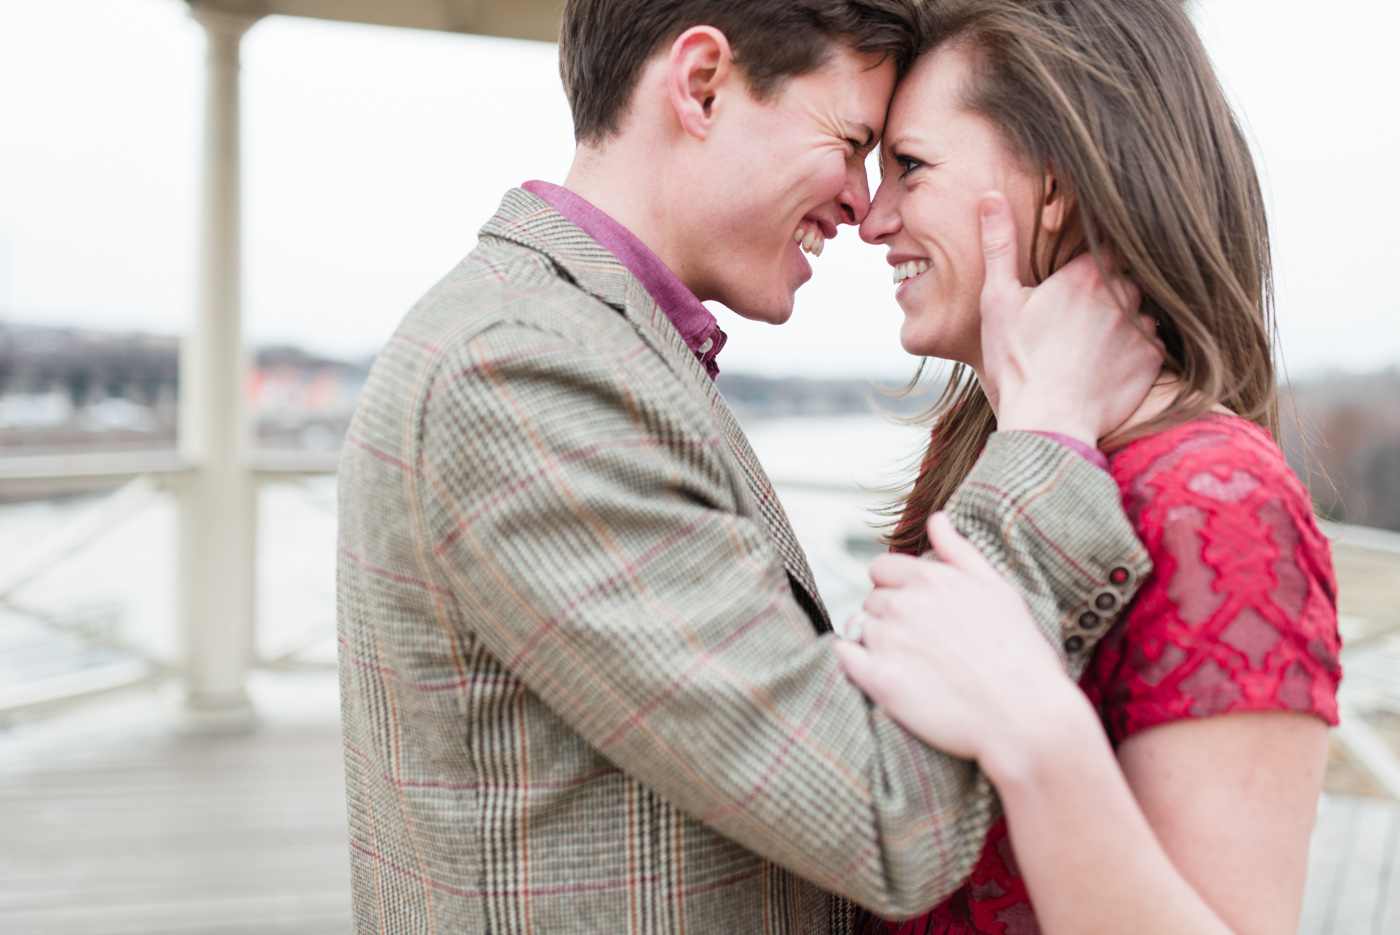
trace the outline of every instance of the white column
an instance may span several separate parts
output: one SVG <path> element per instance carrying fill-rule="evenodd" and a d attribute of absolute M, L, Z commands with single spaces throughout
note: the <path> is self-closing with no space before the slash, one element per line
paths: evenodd
<path fill-rule="evenodd" d="M 179 500 L 178 615 L 181 680 L 173 704 L 177 727 L 193 731 L 238 730 L 252 725 L 255 716 L 243 680 L 252 659 L 255 587 L 255 487 L 248 467 L 249 429 L 244 407 L 245 357 L 241 325 L 241 239 L 239 53 L 241 37 L 258 17 L 234 15 L 195 4 L 191 14 L 204 27 L 208 39 L 198 305 L 195 326 L 182 347 L 179 432 L 181 452 L 196 467 Z"/>

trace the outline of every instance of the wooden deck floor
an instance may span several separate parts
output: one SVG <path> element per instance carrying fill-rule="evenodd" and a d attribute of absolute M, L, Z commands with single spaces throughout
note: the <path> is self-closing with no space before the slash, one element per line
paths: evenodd
<path fill-rule="evenodd" d="M 1400 931 L 1400 876 L 1396 860 L 1400 847 L 1400 807 L 1390 801 L 1350 796 L 1326 795 L 1322 801 L 1310 851 L 1308 887 L 1298 935 L 1389 935 Z"/>
<path fill-rule="evenodd" d="M 333 724 L 271 724 L 249 735 L 220 738 L 183 738 L 153 733 L 20 765 L 0 767 L 0 931 L 9 935 L 242 935 L 282 933 L 347 935 L 350 931 L 348 852 L 338 725 Z"/>
<path fill-rule="evenodd" d="M 0 733 L 0 933 L 7 935 L 239 935 L 282 933 L 347 935 L 350 931 L 348 868 L 339 730 L 324 708 L 318 718 L 290 723 L 273 721 L 252 734 L 220 738 L 182 738 L 167 734 L 145 713 L 144 727 L 96 725 L 16 755 Z M 1383 799 L 1329 793 L 1319 809 L 1300 935 L 1387 935 L 1400 932 L 1400 806 Z"/>

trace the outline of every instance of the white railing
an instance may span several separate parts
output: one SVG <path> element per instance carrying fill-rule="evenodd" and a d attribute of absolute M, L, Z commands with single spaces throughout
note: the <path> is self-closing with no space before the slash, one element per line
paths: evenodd
<path fill-rule="evenodd" d="M 116 488 L 46 532 L 0 568 L 0 609 L 106 657 L 110 662 L 87 670 L 0 686 L 0 722 L 54 712 L 116 692 L 147 689 L 187 676 L 179 651 L 162 655 L 125 636 L 120 622 L 107 612 L 84 616 L 58 612 L 22 598 L 23 589 L 93 544 L 162 496 L 177 492 L 191 471 L 172 451 L 0 459 L 0 496 L 73 485 L 117 484 Z M 1400 534 L 1330 523 L 1324 529 L 1332 539 L 1339 581 L 1346 678 L 1339 698 L 1343 720 L 1332 736 L 1350 761 L 1366 772 L 1387 794 L 1400 801 L 1400 757 L 1372 725 L 1378 715 L 1400 715 Z M 866 536 L 864 524 L 874 495 L 855 486 L 779 480 L 779 487 L 834 614 L 842 616 L 857 605 L 868 584 L 866 554 L 853 554 L 852 541 Z M 249 468 L 259 487 L 271 483 L 301 485 L 306 501 L 333 513 L 334 504 L 326 489 L 309 487 L 308 478 L 335 473 L 334 453 L 258 452 Z M 261 652 L 255 637 L 248 653 L 248 668 L 284 671 L 329 668 L 330 659 L 304 659 L 304 651 L 333 637 L 333 611 L 329 606 Z M 803 526 L 803 497 L 825 500 L 811 506 L 828 521 L 835 498 L 844 503 L 843 519 L 820 528 Z"/>
<path fill-rule="evenodd" d="M 96 543 L 163 496 L 177 493 L 195 471 L 173 451 L 0 458 L 0 495 L 9 498 L 60 495 L 115 483 L 115 490 L 83 506 L 0 565 L 0 611 L 50 632 L 56 638 L 102 655 L 105 663 L 38 679 L 21 679 L 0 685 L 0 724 L 22 718 L 52 713 L 117 692 L 150 689 L 185 675 L 185 665 L 177 651 L 161 655 L 125 635 L 122 622 L 106 611 L 96 617 L 64 613 L 23 598 L 24 589 Z M 256 638 L 248 655 L 248 667 L 286 671 L 333 667 L 331 661 L 302 659 L 303 651 L 333 635 L 333 607 L 285 640 L 271 652 L 258 653 Z M 256 484 L 277 483 L 304 484 L 310 476 L 335 473 L 334 453 L 257 451 L 248 467 Z M 306 493 L 314 502 L 327 499 L 309 487 Z M 319 504 L 333 512 L 333 502 Z"/>
<path fill-rule="evenodd" d="M 1341 661 L 1346 674 L 1338 697 L 1342 724 L 1333 731 L 1333 740 L 1350 763 L 1361 769 L 1388 795 L 1400 802 L 1400 756 L 1374 726 L 1379 716 L 1400 716 L 1400 533 L 1342 524 L 1323 523 L 1323 531 L 1332 541 L 1339 586 L 1340 622 L 1344 645 Z M 866 557 L 852 554 L 848 537 L 805 535 L 797 529 L 835 620 L 854 608 L 869 586 Z M 866 508 L 881 497 L 855 486 L 791 480 L 774 482 L 793 515 L 792 502 L 804 494 L 826 494 Z M 845 527 L 850 533 L 858 533 L 860 510 L 854 507 Z M 794 526 L 799 525 L 802 516 L 793 514 Z"/>

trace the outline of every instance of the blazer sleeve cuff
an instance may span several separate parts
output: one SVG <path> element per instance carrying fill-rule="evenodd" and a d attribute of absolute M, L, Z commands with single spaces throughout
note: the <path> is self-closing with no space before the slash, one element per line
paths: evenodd
<path fill-rule="evenodd" d="M 1039 434 L 1028 432 L 994 433 L 969 476 L 950 500 L 947 509 L 955 524 L 1022 593 L 1047 637 L 1057 646 L 1071 674 L 1078 677 L 1096 645 L 1125 608 L 1152 567 L 1146 551 L 1124 513 L 1119 489 L 1111 476 L 1073 450 Z"/>

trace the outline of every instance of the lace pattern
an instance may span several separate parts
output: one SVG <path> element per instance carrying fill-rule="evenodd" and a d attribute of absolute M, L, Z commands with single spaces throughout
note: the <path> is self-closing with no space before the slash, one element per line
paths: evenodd
<path fill-rule="evenodd" d="M 1337 722 L 1336 692 L 1340 677 L 1335 581 L 1330 545 L 1315 524 L 1307 492 L 1264 429 L 1233 416 L 1213 415 L 1127 445 L 1113 456 L 1111 466 L 1129 516 L 1153 559 L 1155 569 L 1123 616 L 1098 647 L 1080 683 L 1115 746 L 1139 731 L 1172 721 L 1246 711 L 1293 711 L 1314 714 L 1334 726 Z M 996 824 L 967 884 L 929 914 L 908 922 L 869 921 L 866 931 L 902 935 L 1038 935 L 1039 931 L 1003 819 Z"/>

